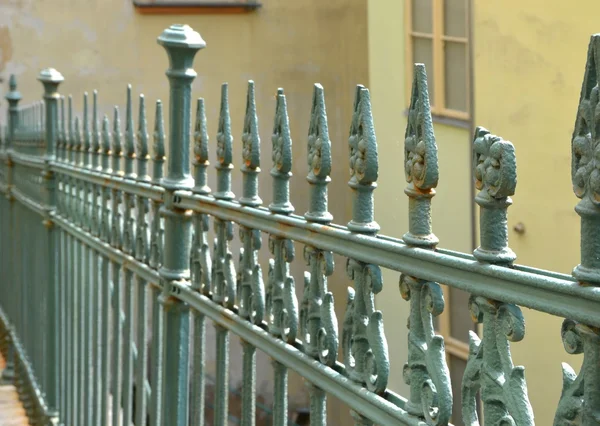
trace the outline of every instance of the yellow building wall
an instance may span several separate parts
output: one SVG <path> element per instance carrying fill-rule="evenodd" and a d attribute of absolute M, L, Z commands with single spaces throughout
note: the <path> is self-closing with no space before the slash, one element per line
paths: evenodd
<path fill-rule="evenodd" d="M 518 263 L 570 274 L 573 267 L 579 263 L 579 218 L 573 209 L 577 202 L 571 188 L 570 163 L 570 144 L 583 77 L 590 34 L 600 31 L 600 2 L 589 0 L 571 3 L 554 0 L 508 0 L 501 2 L 474 2 L 475 82 L 475 122 L 515 144 L 518 164 L 518 184 L 513 206 L 509 210 L 510 245 L 518 255 Z M 530 397 L 538 425 L 552 425 L 553 414 L 561 391 L 561 361 L 567 361 L 578 371 L 582 359 L 566 354 L 559 335 L 562 319 L 524 309 L 527 331 L 524 341 L 511 345 L 515 363 L 525 365 Z M 511 229 L 519 222 L 525 226 L 525 234 L 519 235 Z"/>
<path fill-rule="evenodd" d="M 376 218 L 381 226 L 381 233 L 400 238 L 408 229 L 408 200 L 404 192 L 406 185 L 404 174 L 404 137 L 406 122 L 404 111 L 408 108 L 406 78 L 404 16 L 404 2 L 370 0 L 368 13 L 369 45 L 369 81 L 379 152 L 379 180 L 375 195 Z M 472 227 L 470 130 L 462 128 L 435 123 L 434 127 L 439 153 L 440 179 L 436 195 L 433 199 L 433 230 L 440 240 L 440 247 L 467 252 L 472 251 Z M 401 298 L 398 286 L 399 272 L 384 270 L 384 290 L 376 297 L 377 308 L 383 311 L 386 334 L 390 351 L 391 365 L 390 389 L 408 397 L 408 387 L 403 383 L 402 368 L 407 359 L 407 321 L 410 304 Z"/>

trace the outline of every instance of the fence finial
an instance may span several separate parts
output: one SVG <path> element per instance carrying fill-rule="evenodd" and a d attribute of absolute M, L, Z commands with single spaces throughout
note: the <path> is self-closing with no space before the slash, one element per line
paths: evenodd
<path fill-rule="evenodd" d="M 228 98 L 228 83 L 223 83 L 221 90 L 221 101 L 219 121 L 217 136 L 217 154 L 218 162 L 216 166 L 217 170 L 217 191 L 213 196 L 218 199 L 231 200 L 236 197 L 231 190 L 231 171 L 233 168 L 232 160 L 233 138 L 231 131 L 231 125 Z"/>
<path fill-rule="evenodd" d="M 600 239 L 600 162 L 597 158 L 597 151 L 600 144 L 600 134 L 598 130 L 599 119 L 597 113 L 600 103 L 600 90 L 598 84 L 600 80 L 600 66 L 598 62 L 600 55 L 600 34 L 591 36 L 585 73 L 572 140 L 572 160 L 571 171 L 573 187 L 576 196 L 581 199 L 575 209 L 581 219 L 581 262 L 573 271 L 574 277 L 580 281 L 600 286 L 600 247 L 597 243 Z"/>
<path fill-rule="evenodd" d="M 84 91 L 83 112 L 83 133 L 81 150 L 82 162 L 85 167 L 90 167 L 90 159 L 91 137 L 89 121 L 88 98 L 88 93 Z"/>
<path fill-rule="evenodd" d="M 9 104 L 8 115 L 9 119 L 8 126 L 8 136 L 6 146 L 7 149 L 10 149 L 14 138 L 14 133 L 16 130 L 19 123 L 20 114 L 19 113 L 18 104 L 21 99 L 21 94 L 17 90 L 17 82 L 15 74 L 11 74 L 9 80 L 9 92 L 5 95 L 5 99 L 7 100 Z"/>
<path fill-rule="evenodd" d="M 60 122 L 59 130 L 59 134 L 57 147 L 58 149 L 57 156 L 60 161 L 65 161 L 66 149 L 66 143 L 67 133 L 65 121 L 66 120 L 65 105 L 65 97 L 60 95 L 60 113 L 59 124 Z"/>
<path fill-rule="evenodd" d="M 247 98 L 242 139 L 243 149 L 242 153 L 243 163 L 241 170 L 243 174 L 243 194 L 239 201 L 241 205 L 252 206 L 257 206 L 263 203 L 258 194 L 258 174 L 260 171 L 260 139 L 258 129 L 258 122 L 255 98 L 255 88 L 254 81 L 248 81 Z"/>
<path fill-rule="evenodd" d="M 165 141 L 164 124 L 162 104 L 161 100 L 157 100 L 156 103 L 155 120 L 155 124 L 153 136 L 153 180 L 157 185 L 163 177 L 163 167 L 165 160 Z"/>
<path fill-rule="evenodd" d="M 44 104 L 46 107 L 45 111 L 46 115 L 41 117 L 43 122 L 47 125 L 44 127 L 46 131 L 45 137 L 46 141 L 46 156 L 52 159 L 56 157 L 56 146 L 59 138 L 58 117 L 58 100 L 60 96 L 58 92 L 58 86 L 64 79 L 61 73 L 54 69 L 50 68 L 46 68 L 39 73 L 38 80 L 44 85 Z"/>
<path fill-rule="evenodd" d="M 102 171 L 102 166 L 100 161 L 100 157 L 102 152 L 100 144 L 101 144 L 101 132 L 99 120 L 98 103 L 98 91 L 94 89 L 93 94 L 93 101 L 92 124 L 92 139 L 91 152 L 92 168 L 98 171 Z"/>
<path fill-rule="evenodd" d="M 331 180 L 330 176 L 332 163 L 331 152 L 331 143 L 329 138 L 324 93 L 323 87 L 319 84 L 314 84 L 311 115 L 308 138 L 308 165 L 310 169 L 307 179 L 311 187 L 309 211 L 304 216 L 308 221 L 327 224 L 333 220 L 333 216 L 328 211 L 328 203 L 327 185 Z"/>
<path fill-rule="evenodd" d="M 438 172 L 437 149 L 434 133 L 430 107 L 425 64 L 414 64 L 414 77 L 404 144 L 406 180 L 409 184 L 405 191 L 409 198 L 409 230 L 403 237 L 404 241 L 409 245 L 426 248 L 434 248 L 440 240 L 432 233 L 431 217 L 431 199 L 435 194 L 435 188 L 438 183 Z"/>
<path fill-rule="evenodd" d="M 291 171 L 292 167 L 292 140 L 290 134 L 289 120 L 287 109 L 286 99 L 282 88 L 280 88 L 277 93 L 274 125 L 272 137 L 272 153 L 273 167 L 270 173 L 273 178 L 273 201 L 269 206 L 269 210 L 276 213 L 289 214 L 295 210 L 290 200 L 289 185 L 289 180 L 292 175 Z"/>
<path fill-rule="evenodd" d="M 68 95 L 68 124 L 67 122 L 68 129 L 68 134 L 66 147 L 68 156 L 67 160 L 70 164 L 75 165 L 75 157 L 76 155 L 75 150 L 76 148 L 74 144 L 74 135 L 73 118 L 72 99 L 72 95 Z"/>
<path fill-rule="evenodd" d="M 349 185 L 353 191 L 353 213 L 352 220 L 348 223 L 348 227 L 351 231 L 368 234 L 376 234 L 380 228 L 374 218 L 374 207 L 373 192 L 377 185 L 378 171 L 378 159 L 376 139 L 372 116 L 369 90 L 362 85 L 358 85 L 356 91 L 353 115 L 349 138 L 350 154 L 350 177 Z"/>
<path fill-rule="evenodd" d="M 102 154 L 102 171 L 108 174 L 112 173 L 110 162 L 110 158 L 112 154 L 111 149 L 111 139 L 109 119 L 106 113 L 103 118 L 102 125 L 102 131 L 101 138 L 102 148 L 101 146 Z"/>
<path fill-rule="evenodd" d="M 122 175 L 121 166 L 122 149 L 121 136 L 121 128 L 119 112 L 118 106 L 114 106 L 113 131 L 113 136 L 112 140 L 113 144 L 112 149 L 112 154 L 113 158 L 112 167 L 113 174 Z"/>
<path fill-rule="evenodd" d="M 76 163 L 79 167 L 84 167 L 82 138 L 80 126 L 80 122 L 79 117 L 76 117 L 74 124 L 74 134 L 73 132 L 74 140 L 74 149 L 76 152 L 76 159 L 77 157 Z"/>
<path fill-rule="evenodd" d="M 136 143 L 135 138 L 133 118 L 132 101 L 131 93 L 132 89 L 131 83 L 127 85 L 126 115 L 124 153 L 124 177 L 128 179 L 133 179 L 137 176 L 134 170 L 134 161 L 136 157 L 135 148 Z"/>
<path fill-rule="evenodd" d="M 195 181 L 194 192 L 196 193 L 205 195 L 210 194 L 211 190 L 208 186 L 207 168 L 209 164 L 208 156 L 209 152 L 209 138 L 207 128 L 207 124 L 204 99 L 200 97 L 197 101 L 197 108 L 194 138 L 194 158 L 193 162 L 195 171 Z"/>
<path fill-rule="evenodd" d="M 149 155 L 148 140 L 149 136 L 147 130 L 147 122 L 146 115 L 145 98 L 143 94 L 140 94 L 139 101 L 139 109 L 138 128 L 136 142 L 137 172 L 137 178 L 141 181 L 149 181 L 150 177 L 148 174 L 148 163 Z"/>
<path fill-rule="evenodd" d="M 480 191 L 475 198 L 476 203 L 480 206 L 480 232 L 481 238 L 480 246 L 474 251 L 474 255 L 478 260 L 498 264 L 509 265 L 516 259 L 516 255 L 508 246 L 507 209 L 512 203 L 510 196 L 515 193 L 517 179 L 516 172 L 516 157 L 513 145 L 479 126 L 476 130 L 473 145 L 473 157 L 475 184 Z"/>
<path fill-rule="evenodd" d="M 157 42 L 166 49 L 170 63 L 170 68 L 166 71 L 171 83 L 170 120 L 169 150 L 167 175 L 162 182 L 167 189 L 190 189 L 195 185 L 190 172 L 189 146 L 190 140 L 189 134 L 191 118 L 187 99 L 191 97 L 191 83 L 197 74 L 192 67 L 195 54 L 206 45 L 200 34 L 187 25 L 175 24 L 165 30 L 158 38 Z"/>

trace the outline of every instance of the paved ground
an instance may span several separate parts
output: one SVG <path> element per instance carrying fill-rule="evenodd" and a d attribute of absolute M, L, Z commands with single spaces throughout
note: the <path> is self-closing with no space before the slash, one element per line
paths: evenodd
<path fill-rule="evenodd" d="M 0 385 L 0 426 L 28 426 L 28 420 L 22 407 L 15 389 L 12 385 Z M 0 354 L 0 371 L 4 369 L 5 361 Z"/>

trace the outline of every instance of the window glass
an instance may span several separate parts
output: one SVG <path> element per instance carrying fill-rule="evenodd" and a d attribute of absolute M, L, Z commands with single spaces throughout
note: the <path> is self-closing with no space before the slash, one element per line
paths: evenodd
<path fill-rule="evenodd" d="M 467 37 L 467 4 L 466 0 L 444 0 L 444 31 L 445 35 L 457 37 Z"/>
<path fill-rule="evenodd" d="M 445 44 L 445 98 L 446 108 L 461 111 L 467 111 L 467 99 L 468 95 L 467 86 L 467 45 L 464 43 L 449 42 L 448 40 Z"/>
<path fill-rule="evenodd" d="M 433 79 L 433 43 L 431 39 L 415 37 L 413 39 L 413 63 L 423 63 L 426 67 L 428 83 L 428 87 L 431 105 L 433 105 L 435 101 Z"/>
<path fill-rule="evenodd" d="M 433 32 L 433 21 L 432 0 L 412 0 L 412 30 L 415 32 L 427 33 L 429 34 Z"/>

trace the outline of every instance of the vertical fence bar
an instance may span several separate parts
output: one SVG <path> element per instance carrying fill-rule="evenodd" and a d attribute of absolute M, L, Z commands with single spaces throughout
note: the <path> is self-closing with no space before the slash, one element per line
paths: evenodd
<path fill-rule="evenodd" d="M 269 282 L 267 287 L 268 313 L 270 320 L 269 331 L 289 344 L 294 344 L 298 329 L 298 310 L 295 292 L 295 282 L 290 273 L 289 264 L 294 259 L 295 253 L 293 241 L 289 239 L 271 235 L 269 239 L 269 249 L 273 256 L 269 273 Z M 292 175 L 292 144 L 285 96 L 282 88 L 277 91 L 275 118 L 272 137 L 273 165 L 270 173 L 273 178 L 273 202 L 268 206 L 271 212 L 281 214 L 291 214 L 295 210 L 289 199 L 289 180 Z M 273 360 L 274 376 L 274 390 L 273 425 L 283 426 L 287 423 L 288 411 L 288 368 L 278 361 Z M 256 112 L 251 120 L 257 128 Z M 258 134 L 254 137 L 258 140 Z"/>
<path fill-rule="evenodd" d="M 152 308 L 152 340 L 151 393 L 150 426 L 160 426 L 162 422 L 163 399 L 162 386 L 163 367 L 162 363 L 163 357 L 163 338 L 164 328 L 163 317 L 160 311 L 159 298 L 162 290 L 156 286 L 152 286 L 151 292 Z M 153 169 L 153 184 L 160 185 L 162 179 L 165 159 L 165 139 L 162 103 L 159 99 L 156 104 L 155 121 L 155 127 L 153 137 L 153 153 L 152 157 Z M 152 200 L 152 221 L 151 244 L 149 259 L 149 266 L 157 270 L 162 263 L 163 232 L 159 210 L 162 202 Z"/>
<path fill-rule="evenodd" d="M 304 258 L 311 271 L 305 273 L 305 286 L 303 302 L 300 312 L 300 327 L 306 354 L 320 360 L 323 364 L 333 367 L 337 359 L 339 341 L 338 334 L 337 319 L 335 315 L 333 295 L 328 290 L 327 279 L 334 271 L 333 253 L 313 247 L 305 246 Z M 308 160 L 309 172 L 307 179 L 310 185 L 310 195 L 309 210 L 303 215 L 308 222 L 327 224 L 334 220 L 328 209 L 327 186 L 330 181 L 332 161 L 324 93 L 323 87 L 319 84 L 314 84 L 312 105 L 308 136 Z M 311 426 L 325 426 L 327 421 L 327 393 L 318 387 L 318 383 L 307 383 L 310 396 L 310 418 Z"/>
<path fill-rule="evenodd" d="M 228 98 L 228 84 L 222 84 L 219 124 L 217 136 L 217 154 L 218 158 L 217 171 L 217 191 L 214 195 L 215 199 L 232 200 L 235 196 L 231 190 L 232 150 L 233 138 L 231 132 Z M 214 247 L 214 255 L 211 276 L 211 288 L 213 300 L 217 303 L 225 303 L 225 279 L 233 280 L 233 276 L 225 276 L 223 269 L 226 261 L 232 262 L 228 246 L 228 241 L 233 238 L 232 223 L 215 218 L 214 225 L 216 236 Z M 228 330 L 215 323 L 216 339 L 216 352 L 217 360 L 216 375 L 215 408 L 214 413 L 215 425 L 221 426 L 226 424 L 228 407 L 228 369 L 229 339 Z M 234 284 L 230 281 L 229 286 Z"/>
<path fill-rule="evenodd" d="M 135 288 L 133 282 L 133 273 L 129 268 L 124 268 L 124 303 L 125 303 L 123 369 L 123 425 L 131 421 L 132 416 L 133 392 L 133 351 L 134 339 L 133 318 L 135 314 Z M 126 119 L 125 142 L 125 171 L 124 180 L 136 180 L 136 174 L 134 170 L 135 150 L 135 134 L 134 130 L 131 91 L 131 85 L 127 86 Z M 123 194 L 124 206 L 124 226 L 122 251 L 130 256 L 134 256 L 134 220 L 133 211 L 135 207 L 134 196 L 125 190 Z"/>
<path fill-rule="evenodd" d="M 147 337 L 148 333 L 147 326 L 148 313 L 147 298 L 147 290 L 148 282 L 136 275 L 135 284 L 137 295 L 137 359 L 135 367 L 135 412 L 134 425 L 142 425 L 146 424 L 147 400 L 146 396 L 147 362 Z M 149 156 L 148 151 L 148 137 L 144 95 L 140 95 L 138 127 L 136 151 L 137 165 L 137 176 L 138 182 L 145 183 L 150 181 L 147 168 Z M 147 215 L 149 208 L 148 198 L 137 196 L 137 222 L 135 252 L 136 259 L 143 263 L 148 263 L 148 236 Z"/>
<path fill-rule="evenodd" d="M 19 113 L 18 104 L 21 99 L 21 95 L 17 90 L 16 76 L 11 75 L 9 81 L 9 91 L 5 97 L 8 103 L 8 132 L 6 144 L 7 152 L 7 172 L 8 202 L 9 206 L 8 213 L 8 222 L 10 225 L 6 231 L 5 237 L 12 246 L 9 250 L 9 269 L 7 272 L 7 281 L 12 283 L 17 286 L 15 270 L 16 253 L 14 245 L 16 241 L 14 237 L 16 220 L 14 198 L 11 193 L 14 169 L 11 159 L 11 154 L 16 130 L 19 123 Z M 2 380 L 5 382 L 12 382 L 14 378 L 14 346 L 10 339 L 10 335 L 8 332 L 6 336 L 8 349 L 7 353 L 6 366 L 2 373 Z M 18 321 L 15 314 L 18 312 L 12 311 L 11 321 Z M 18 294 L 20 288 L 15 288 L 15 293 Z M 15 302 L 13 306 L 17 306 Z"/>
<path fill-rule="evenodd" d="M 99 392 L 99 411 L 95 425 L 102 426 L 108 425 L 109 404 L 110 370 L 109 366 L 110 360 L 110 336 L 109 338 L 111 296 L 110 287 L 110 278 L 109 271 L 110 263 L 109 258 L 105 256 L 101 256 L 101 273 L 99 295 L 101 299 L 100 344 L 101 357 Z M 101 219 L 101 239 L 107 243 L 111 244 L 111 210 L 110 189 L 103 187 L 102 192 L 101 206 L 102 210 Z M 112 154 L 111 147 L 111 137 L 108 117 L 105 115 L 103 119 L 102 126 L 101 144 L 102 148 L 102 172 L 107 175 L 112 173 L 111 165 L 110 163 Z"/>
<path fill-rule="evenodd" d="M 112 426 L 119 426 L 121 401 L 122 359 L 122 337 L 123 327 L 121 313 L 121 296 L 120 273 L 121 267 L 117 261 L 112 261 L 111 266 L 112 280 L 111 284 L 112 324 L 113 329 L 112 334 L 112 370 L 111 374 L 112 386 Z M 120 206 L 122 199 L 122 194 L 117 188 L 112 189 L 111 200 L 112 205 L 111 210 L 112 215 L 111 222 L 111 232 L 110 243 L 113 248 L 120 250 L 122 247 L 122 221 L 120 211 Z M 122 149 L 121 140 L 120 121 L 118 108 L 115 106 L 114 110 L 113 131 L 113 145 L 112 152 L 113 156 L 112 171 L 113 175 L 119 177 L 123 175 L 121 168 Z"/>
<path fill-rule="evenodd" d="M 45 180 L 46 200 L 46 215 L 44 219 L 44 225 L 46 229 L 45 241 L 46 251 L 46 268 L 47 276 L 43 277 L 46 287 L 45 293 L 47 300 L 44 301 L 47 311 L 45 336 L 46 344 L 44 362 L 46 373 L 44 380 L 46 397 L 49 411 L 46 415 L 53 421 L 57 421 L 59 392 L 58 387 L 58 340 L 60 332 L 60 326 L 58 322 L 58 301 L 57 262 L 57 232 L 54 227 L 50 214 L 56 210 L 56 190 L 55 177 L 50 168 L 50 163 L 56 159 L 56 145 L 58 137 L 58 100 L 60 96 L 58 92 L 58 86 L 64 79 L 60 73 L 53 69 L 45 69 L 40 74 L 38 78 L 44 86 L 44 95 L 46 118 L 45 138 L 46 142 L 45 167 L 43 174 Z"/>
<path fill-rule="evenodd" d="M 188 285 L 190 279 L 189 256 L 191 245 L 191 211 L 182 210 L 176 206 L 175 190 L 194 188 L 194 181 L 190 174 L 189 147 L 189 135 L 191 127 L 191 84 L 196 75 L 192 67 L 194 57 L 197 51 L 205 47 L 205 43 L 199 34 L 186 25 L 174 25 L 162 32 L 157 41 L 166 49 L 170 62 L 170 67 L 165 74 L 169 77 L 170 93 L 169 120 L 170 124 L 169 153 L 167 175 L 162 181 L 162 185 L 166 189 L 165 202 L 161 212 L 165 220 L 165 248 L 163 256 L 163 264 L 159 271 L 163 291 L 161 303 L 165 318 L 165 372 L 163 385 L 165 390 L 165 407 L 164 420 L 168 419 L 168 425 L 186 426 L 188 421 L 188 388 L 189 308 L 178 300 L 169 296 L 171 281 L 182 281 Z"/>
<path fill-rule="evenodd" d="M 205 368 L 206 334 L 206 320 L 205 315 L 194 309 L 192 313 L 194 335 L 192 364 L 191 403 L 191 425 L 200 426 L 205 425 Z M 210 249 L 208 243 L 207 232 L 209 228 L 209 219 L 207 215 L 196 213 L 194 217 L 194 237 L 192 249 L 192 288 L 198 292 L 206 295 L 210 294 L 211 265 L 210 258 Z M 211 191 L 207 184 L 208 150 L 208 136 L 204 103 L 204 99 L 198 99 L 194 138 L 194 174 L 195 182 L 194 193 L 208 195 Z"/>

